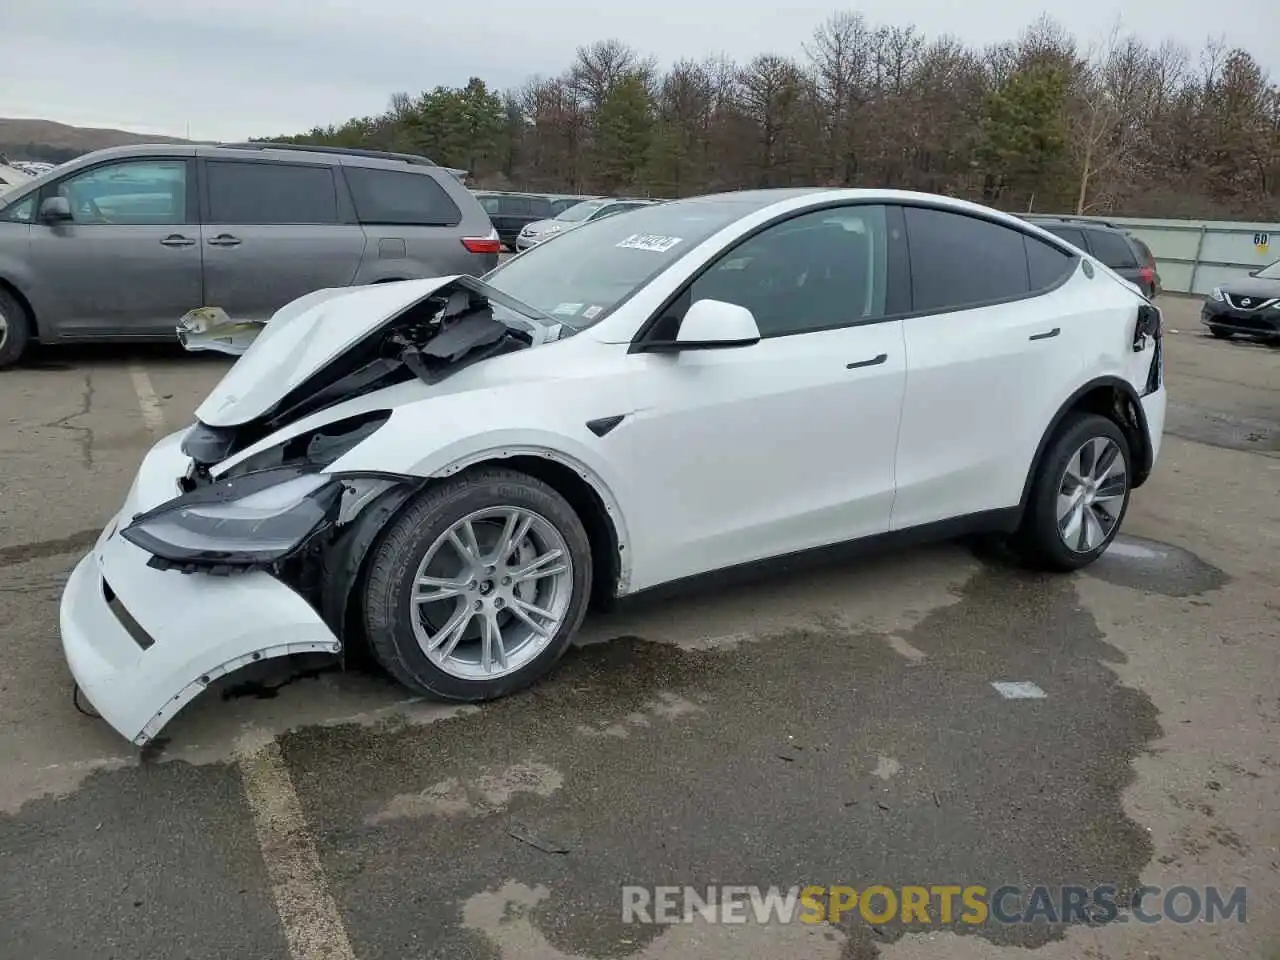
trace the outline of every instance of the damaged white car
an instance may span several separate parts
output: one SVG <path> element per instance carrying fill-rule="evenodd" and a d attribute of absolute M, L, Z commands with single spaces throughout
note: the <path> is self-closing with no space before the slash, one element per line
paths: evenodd
<path fill-rule="evenodd" d="M 367 643 L 386 671 L 415 692 L 455 701 L 481 701 L 519 690 L 547 672 L 564 651 L 589 606 L 694 575 L 852 540 L 866 544 L 994 530 L 1041 565 L 1068 571 L 1097 559 L 1117 533 L 1132 491 L 1146 480 L 1159 452 L 1165 407 L 1160 312 L 1104 266 L 1033 225 L 973 204 L 918 193 L 819 189 L 748 192 L 676 201 L 593 223 L 508 261 L 480 280 L 460 276 L 313 293 L 281 309 L 252 342 L 196 413 L 196 423 L 158 442 L 145 459 L 120 511 L 70 577 L 60 608 L 64 650 L 80 692 L 122 736 L 143 745 L 212 680 L 255 661 L 305 652 L 339 655 L 349 642 Z M 207 315 L 187 332 L 211 335 Z"/>

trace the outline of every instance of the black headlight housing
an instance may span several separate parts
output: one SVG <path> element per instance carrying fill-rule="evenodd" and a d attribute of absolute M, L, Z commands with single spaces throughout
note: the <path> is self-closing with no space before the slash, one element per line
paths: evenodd
<path fill-rule="evenodd" d="M 321 532 L 333 526 L 339 514 L 345 484 L 340 479 L 311 468 L 286 467 L 229 478 L 196 489 L 135 517 L 119 534 L 153 556 L 150 565 L 161 568 L 239 568 L 270 567 L 296 554 Z"/>

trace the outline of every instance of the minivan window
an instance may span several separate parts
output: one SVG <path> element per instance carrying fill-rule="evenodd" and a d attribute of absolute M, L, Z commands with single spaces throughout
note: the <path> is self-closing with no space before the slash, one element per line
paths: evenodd
<path fill-rule="evenodd" d="M 1079 249 L 1087 252 L 1089 248 L 1086 242 L 1083 231 L 1073 228 L 1062 227 L 1050 225 L 1044 227 L 1045 230 L 1055 235 Z"/>
<path fill-rule="evenodd" d="M 68 200 L 75 224 L 154 225 L 180 224 L 186 222 L 187 173 L 188 163 L 184 160 L 136 160 L 102 165 L 60 181 L 56 194 Z"/>
<path fill-rule="evenodd" d="M 906 207 L 904 211 L 910 256 L 914 311 L 959 310 L 971 306 L 1023 296 L 1029 292 L 1028 263 L 1022 233 L 993 222 L 958 213 L 919 207 Z"/>
<path fill-rule="evenodd" d="M 461 211 L 441 185 L 430 174 L 402 172 L 362 167 L 345 167 L 345 173 L 359 219 L 364 224 L 434 226 L 446 227 L 459 225 L 462 218 Z"/>
<path fill-rule="evenodd" d="M 1133 250 L 1125 238 L 1121 234 L 1096 230 L 1089 235 L 1093 254 L 1110 268 L 1131 268 L 1139 265 Z"/>
<path fill-rule="evenodd" d="M 313 166 L 273 162 L 207 161 L 206 180 L 209 210 L 208 222 L 218 224 L 331 224 L 339 221 L 337 198 L 332 169 L 327 166 Z"/>
<path fill-rule="evenodd" d="M 36 203 L 37 191 L 30 194 L 22 200 L 0 210 L 0 220 L 4 221 L 22 223 L 31 223 L 34 217 Z"/>

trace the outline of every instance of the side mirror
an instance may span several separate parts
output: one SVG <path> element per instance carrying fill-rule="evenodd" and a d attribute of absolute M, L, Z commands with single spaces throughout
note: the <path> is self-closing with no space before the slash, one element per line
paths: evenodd
<path fill-rule="evenodd" d="M 41 203 L 39 210 L 39 219 L 45 222 L 66 222 L 74 219 L 69 201 L 64 197 L 56 196 L 47 198 Z"/>
<path fill-rule="evenodd" d="M 681 323 L 675 341 L 655 341 L 642 345 L 646 352 L 679 352 L 685 350 L 728 348 L 748 346 L 758 343 L 761 337 L 756 321 L 750 310 L 738 305 L 711 299 L 695 301 L 687 310 Z"/>

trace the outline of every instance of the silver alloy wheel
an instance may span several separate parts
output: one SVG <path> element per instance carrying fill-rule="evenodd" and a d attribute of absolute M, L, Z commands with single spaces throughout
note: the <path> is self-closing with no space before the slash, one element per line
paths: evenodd
<path fill-rule="evenodd" d="M 1086 441 L 1069 460 L 1059 486 L 1056 511 L 1059 533 L 1065 545 L 1075 553 L 1087 553 L 1094 550 L 1111 536 L 1120 518 L 1127 490 L 1127 472 L 1124 457 L 1115 441 L 1107 437 L 1095 437 Z"/>
<path fill-rule="evenodd" d="M 562 625 L 573 596 L 573 561 L 564 537 L 545 517 L 523 507 L 503 506 L 477 510 L 456 522 L 429 547 L 416 571 L 409 612 L 416 639 L 429 660 L 442 671 L 463 680 L 489 680 L 511 674 L 534 660 L 549 644 Z"/>
<path fill-rule="evenodd" d="M 9 326 L 8 321 L 3 309 L 0 309 L 0 349 L 2 349 L 7 341 L 9 334 Z"/>

